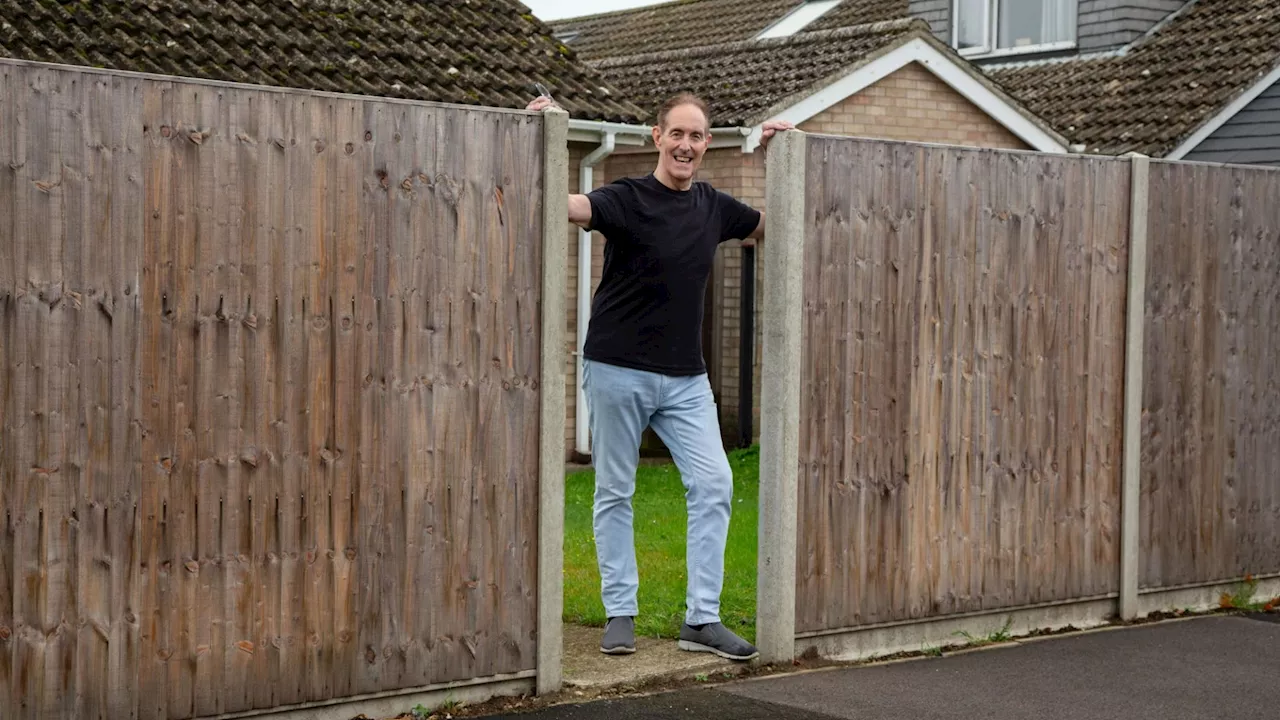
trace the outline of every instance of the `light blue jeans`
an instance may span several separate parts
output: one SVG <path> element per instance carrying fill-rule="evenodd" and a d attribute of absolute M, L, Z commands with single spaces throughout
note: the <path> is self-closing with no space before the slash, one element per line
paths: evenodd
<path fill-rule="evenodd" d="M 637 616 L 639 580 L 634 545 L 632 504 L 641 439 L 645 428 L 651 425 L 673 456 L 686 490 L 687 516 L 687 567 L 686 622 L 692 625 L 720 622 L 719 611 L 724 569 L 724 557 L 731 511 L 733 481 L 720 433 L 716 406 L 707 376 L 674 377 L 585 360 L 583 381 L 588 407 L 596 481 L 593 520 L 598 562 L 602 583 L 602 598 L 607 617 Z"/>

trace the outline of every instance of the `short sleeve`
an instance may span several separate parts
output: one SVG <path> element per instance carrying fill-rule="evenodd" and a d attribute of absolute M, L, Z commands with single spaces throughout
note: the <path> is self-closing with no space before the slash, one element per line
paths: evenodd
<path fill-rule="evenodd" d="M 758 226 L 761 215 L 759 211 L 749 206 L 721 191 L 716 191 L 722 225 L 721 242 L 746 239 Z"/>
<path fill-rule="evenodd" d="M 590 229 L 612 237 L 620 236 L 624 232 L 627 225 L 626 218 L 626 206 L 622 192 L 622 186 L 616 183 L 612 183 L 596 189 L 587 194 L 592 212 L 590 224 Z"/>

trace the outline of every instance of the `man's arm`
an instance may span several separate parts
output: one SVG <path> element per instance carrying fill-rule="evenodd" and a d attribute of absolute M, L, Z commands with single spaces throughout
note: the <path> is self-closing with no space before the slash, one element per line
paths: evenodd
<path fill-rule="evenodd" d="M 784 132 L 795 128 L 794 124 L 788 121 L 769 121 L 762 124 L 761 147 L 762 152 L 767 151 L 767 146 L 770 139 L 779 132 Z M 758 225 L 742 242 L 742 246 L 755 246 L 757 240 L 763 240 L 765 231 L 765 212 L 761 209 Z"/>
<path fill-rule="evenodd" d="M 570 223 L 584 229 L 590 229 L 590 223 L 592 219 L 592 210 L 590 202 L 586 195 L 580 194 L 570 194 L 568 198 L 568 219 Z M 545 94 L 534 99 L 528 104 L 527 109 L 531 111 L 540 112 L 551 107 L 560 107 L 555 101 Z"/>
<path fill-rule="evenodd" d="M 590 229 L 590 223 L 592 219 L 592 210 L 590 202 L 586 195 L 578 194 L 571 194 L 568 199 L 568 219 L 570 223 L 584 229 Z"/>

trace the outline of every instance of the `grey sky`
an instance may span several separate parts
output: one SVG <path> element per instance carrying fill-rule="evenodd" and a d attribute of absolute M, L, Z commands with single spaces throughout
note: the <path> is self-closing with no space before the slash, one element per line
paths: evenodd
<path fill-rule="evenodd" d="M 531 8 L 534 14 L 540 19 L 545 21 L 637 7 L 646 5 L 659 4 L 654 0 L 523 0 L 524 4 Z"/>

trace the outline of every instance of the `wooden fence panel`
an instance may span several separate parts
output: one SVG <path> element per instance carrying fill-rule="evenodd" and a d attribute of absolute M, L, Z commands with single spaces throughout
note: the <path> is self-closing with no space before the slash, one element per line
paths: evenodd
<path fill-rule="evenodd" d="M 0 68 L 0 316 L 0 704 L 18 716 L 184 718 L 269 708 L 531 670 L 536 660 L 538 473 L 543 129 L 534 115 L 161 80 L 6 63 Z"/>
<path fill-rule="evenodd" d="M 1276 375 L 1280 354 L 1280 172 L 1268 169 L 1157 162 L 1151 165 L 1147 288 L 1145 314 L 1141 529 L 1142 588 L 1166 588 L 1280 572 L 1280 392 Z"/>
<path fill-rule="evenodd" d="M 808 230 L 805 264 L 805 358 L 802 385 L 796 630 L 800 633 L 1113 594 L 1117 589 L 1129 166 L 1121 161 L 951 149 L 814 137 L 809 139 Z"/>

